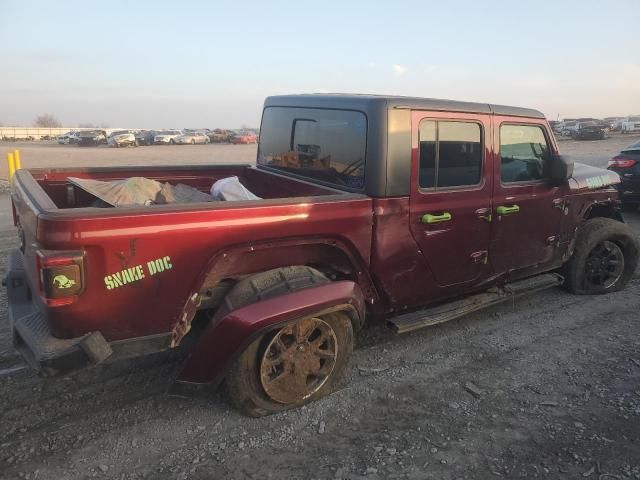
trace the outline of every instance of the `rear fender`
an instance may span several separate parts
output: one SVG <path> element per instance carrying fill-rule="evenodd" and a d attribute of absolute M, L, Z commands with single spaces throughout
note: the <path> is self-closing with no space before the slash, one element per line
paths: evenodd
<path fill-rule="evenodd" d="M 364 322 L 365 310 L 365 301 L 361 289 L 356 283 L 349 281 L 337 281 L 297 291 L 251 304 L 230 312 L 205 329 L 193 351 L 183 364 L 177 378 L 178 382 L 195 384 L 220 383 L 233 361 L 255 340 L 266 333 L 296 320 L 311 316 L 318 316 L 337 311 L 343 311 L 349 315 L 356 328 Z"/>
<path fill-rule="evenodd" d="M 173 333 L 172 346 L 176 346 L 189 331 L 193 319 L 203 300 L 207 298 L 207 291 L 226 278 L 237 278 L 263 271 L 293 265 L 308 265 L 318 268 L 324 266 L 355 280 L 360 287 L 368 303 L 378 305 L 378 295 L 368 272 L 368 268 L 364 260 L 340 240 L 317 238 L 294 238 L 279 241 L 238 245 L 217 253 L 203 270 L 201 275 L 196 281 L 183 307 Z"/>

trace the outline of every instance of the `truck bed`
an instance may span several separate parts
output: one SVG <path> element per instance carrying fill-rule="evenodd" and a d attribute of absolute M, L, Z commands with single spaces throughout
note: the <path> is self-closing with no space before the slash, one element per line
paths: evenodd
<path fill-rule="evenodd" d="M 143 177 L 161 182 L 167 182 L 174 185 L 179 183 L 191 186 L 203 192 L 208 193 L 213 183 L 221 178 L 237 176 L 243 185 L 255 194 L 265 200 L 298 197 L 332 195 L 345 193 L 338 190 L 320 186 L 254 168 L 247 165 L 224 165 L 220 166 L 150 167 L 112 167 L 79 169 L 29 170 L 29 173 L 53 203 L 57 209 L 64 209 L 90 207 L 97 198 L 68 182 L 68 177 L 106 181 L 124 179 L 134 177 Z M 69 195 L 69 189 L 73 189 L 73 194 Z M 47 209 L 52 209 L 50 203 Z"/>
<path fill-rule="evenodd" d="M 184 307 L 198 295 L 205 279 L 214 265 L 224 264 L 227 253 L 243 251 L 248 255 L 269 242 L 291 242 L 299 245 L 306 238 L 323 239 L 328 244 L 339 244 L 360 257 L 364 267 L 368 265 L 371 249 L 372 199 L 364 195 L 344 192 L 251 167 L 232 166 L 131 167 L 43 170 L 21 170 L 15 176 L 12 196 L 16 221 L 20 228 L 25 269 L 34 304 L 46 314 L 50 330 L 57 338 L 71 338 L 98 330 L 110 341 L 152 334 L 169 333 L 175 329 Z M 89 207 L 95 199 L 81 190 L 68 196 L 69 177 L 109 180 L 142 177 L 170 183 L 184 183 L 207 193 L 215 180 L 237 175 L 243 185 L 263 199 L 258 200 L 102 208 Z M 72 304 L 48 309 L 39 293 L 38 258 L 42 251 L 81 251 L 86 269 L 83 274 L 84 290 Z M 110 276 L 138 266 L 144 269 L 146 277 L 113 289 Z M 148 264 L 165 259 L 166 271 L 151 276 Z M 286 247 L 282 247 L 280 256 L 291 256 Z M 247 266 L 251 267 L 250 257 L 244 256 Z M 266 263 L 282 261 L 275 256 Z"/>

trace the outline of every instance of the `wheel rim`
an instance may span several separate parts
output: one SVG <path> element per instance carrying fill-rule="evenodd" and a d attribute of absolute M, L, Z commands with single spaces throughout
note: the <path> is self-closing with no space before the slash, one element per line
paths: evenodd
<path fill-rule="evenodd" d="M 606 289 L 612 287 L 619 279 L 622 275 L 624 270 L 624 256 L 622 251 L 618 245 L 613 242 L 607 240 L 597 244 L 589 254 L 587 258 L 585 267 L 587 283 L 592 286 Z"/>
<path fill-rule="evenodd" d="M 319 318 L 307 318 L 282 328 L 268 344 L 262 356 L 260 368 L 260 380 L 265 393 L 275 401 L 286 404 L 293 404 L 298 403 L 309 397 L 319 390 L 327 381 L 335 367 L 338 350 L 336 335 L 332 327 L 326 322 Z"/>

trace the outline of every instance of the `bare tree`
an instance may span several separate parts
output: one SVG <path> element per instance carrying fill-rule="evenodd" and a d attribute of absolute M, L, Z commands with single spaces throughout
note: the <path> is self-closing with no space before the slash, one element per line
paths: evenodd
<path fill-rule="evenodd" d="M 52 114 L 47 113 L 37 116 L 34 121 L 34 126 L 42 128 L 56 128 L 62 126 L 61 122 Z"/>
<path fill-rule="evenodd" d="M 78 127 L 81 128 L 96 128 L 96 125 L 90 122 L 86 122 L 88 123 L 82 123 L 78 124 Z"/>

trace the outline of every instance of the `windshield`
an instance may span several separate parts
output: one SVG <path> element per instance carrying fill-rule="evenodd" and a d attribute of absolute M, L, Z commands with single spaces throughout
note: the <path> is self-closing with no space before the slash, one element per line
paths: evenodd
<path fill-rule="evenodd" d="M 306 108 L 267 107 L 263 115 L 258 153 L 258 164 L 331 184 L 357 189 L 364 189 L 367 119 L 363 113 L 355 111 Z"/>

